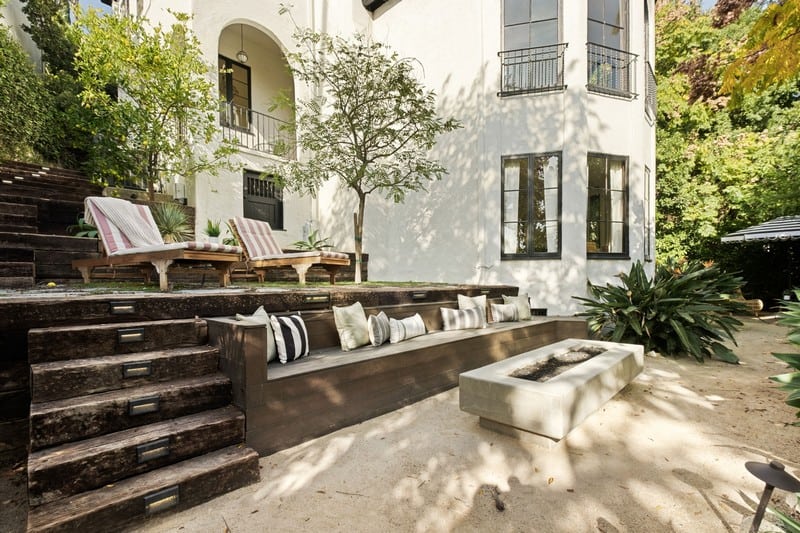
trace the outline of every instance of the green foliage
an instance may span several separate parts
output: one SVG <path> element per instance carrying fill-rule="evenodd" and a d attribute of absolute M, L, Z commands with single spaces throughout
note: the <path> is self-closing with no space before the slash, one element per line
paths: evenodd
<path fill-rule="evenodd" d="M 776 516 L 785 530 L 789 533 L 800 533 L 800 521 L 793 517 L 777 509 L 767 507 L 769 511 L 776 515 Z M 798 506 L 800 506 L 800 494 L 797 495 L 798 502 Z"/>
<path fill-rule="evenodd" d="M 205 235 L 212 237 L 219 237 L 221 233 L 221 224 L 220 220 L 214 220 L 208 219 L 207 222 L 206 227 L 204 231 Z"/>
<path fill-rule="evenodd" d="M 181 205 L 176 203 L 157 203 L 151 206 L 152 215 L 162 237 L 165 243 L 189 241 L 193 236 L 193 231 L 190 225 L 188 215 Z"/>
<path fill-rule="evenodd" d="M 313 230 L 308 236 L 306 240 L 296 241 L 291 245 L 300 250 L 307 250 L 311 251 L 328 249 L 334 247 L 328 243 L 328 238 L 318 238 L 318 230 Z"/>
<path fill-rule="evenodd" d="M 228 236 L 222 239 L 223 244 L 231 246 L 239 246 L 240 244 L 233 229 L 228 221 L 226 221 L 226 225 Z"/>
<path fill-rule="evenodd" d="M 30 34 L 42 54 L 42 61 L 46 63 L 51 73 L 60 71 L 73 72 L 74 66 L 75 43 L 70 37 L 68 29 L 70 24 L 70 0 L 22 0 L 22 10 L 28 20 L 28 24 L 24 26 L 25 31 Z"/>
<path fill-rule="evenodd" d="M 78 216 L 76 224 L 69 226 L 65 229 L 74 236 L 79 237 L 98 238 L 98 231 L 96 227 L 86 222 L 84 216 Z"/>
<path fill-rule="evenodd" d="M 36 144 L 43 134 L 42 126 L 47 112 L 48 100 L 41 81 L 29 59 L 19 44 L 11 35 L 5 24 L 0 23 L 0 110 L 0 157 L 11 159 L 30 159 L 32 155 L 32 146 Z"/>
<path fill-rule="evenodd" d="M 230 165 L 228 158 L 236 149 L 229 143 L 214 144 L 214 135 L 217 131 L 218 101 L 216 77 L 212 78 L 213 67 L 204 62 L 199 42 L 187 25 L 188 16 L 172 12 L 175 22 L 170 26 L 152 25 L 144 18 L 103 16 L 91 11 L 79 15 L 72 31 L 79 44 L 75 63 L 79 81 L 84 88 L 81 94 L 82 104 L 91 111 L 92 119 L 86 126 L 95 138 L 91 154 L 91 163 L 95 174 L 123 177 L 129 175 L 141 176 L 146 180 L 151 200 L 163 176 L 177 175 L 190 176 L 201 170 L 213 173 L 221 167 Z M 216 146 L 213 150 L 200 151 L 193 148 L 197 144 Z"/>
<path fill-rule="evenodd" d="M 591 298 L 573 297 L 583 302 L 587 310 L 580 315 L 587 316 L 590 331 L 602 338 L 617 342 L 643 344 L 646 351 L 655 350 L 668 355 L 690 354 L 701 363 L 707 356 L 733 363 L 739 362 L 737 356 L 721 342 L 728 340 L 735 342 L 734 333 L 743 324 L 730 313 L 743 311 L 743 305 L 727 297 L 741 286 L 742 279 L 721 271 L 716 265 L 706 266 L 699 262 L 690 263 L 681 268 L 658 265 L 653 279 L 648 279 L 641 262 L 636 261 L 628 274 L 620 274 L 621 285 L 588 285 Z"/>
<path fill-rule="evenodd" d="M 770 379 L 781 384 L 781 389 L 788 391 L 789 393 L 786 403 L 791 406 L 800 409 L 800 354 L 783 354 L 773 353 L 774 356 L 788 364 L 794 371 L 770 377 Z M 800 302 L 794 301 L 785 302 L 784 309 L 778 322 L 789 327 L 789 332 L 787 337 L 788 341 L 797 347 L 800 347 Z M 794 290 L 795 296 L 800 300 L 800 290 Z M 800 410 L 798 410 L 797 417 L 800 418 Z M 794 425 L 800 425 L 800 421 L 794 423 Z"/>
<path fill-rule="evenodd" d="M 429 158 L 429 153 L 439 135 L 460 127 L 455 119 L 442 119 L 436 114 L 435 93 L 426 89 L 414 74 L 416 63 L 391 51 L 384 44 L 372 42 L 364 34 L 356 34 L 350 40 L 299 28 L 294 37 L 302 51 L 286 55 L 290 66 L 297 79 L 315 88 L 310 99 L 283 102 L 292 107 L 297 142 L 309 157 L 304 162 L 290 161 L 277 170 L 280 180 L 288 189 L 315 195 L 322 183 L 330 179 L 337 179 L 358 197 L 358 205 L 354 230 L 356 262 L 360 263 L 366 197 L 376 191 L 397 202 L 403 202 L 407 192 L 425 190 L 427 182 L 441 178 L 447 171 L 440 163 Z M 356 269 L 356 282 L 360 281 L 360 269 Z"/>

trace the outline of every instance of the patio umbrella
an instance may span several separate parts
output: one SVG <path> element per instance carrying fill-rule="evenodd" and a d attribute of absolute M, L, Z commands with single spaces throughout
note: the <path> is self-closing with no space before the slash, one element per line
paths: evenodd
<path fill-rule="evenodd" d="M 782 216 L 763 223 L 745 228 L 725 235 L 720 239 L 724 243 L 728 242 L 757 241 L 773 241 L 778 240 L 783 241 L 800 239 L 800 216 Z"/>

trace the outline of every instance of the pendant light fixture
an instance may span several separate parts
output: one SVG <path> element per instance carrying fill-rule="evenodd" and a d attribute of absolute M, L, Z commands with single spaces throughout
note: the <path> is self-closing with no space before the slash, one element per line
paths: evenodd
<path fill-rule="evenodd" d="M 238 61 L 245 64 L 248 60 L 248 54 L 245 52 L 243 44 L 243 26 L 244 25 L 240 24 L 240 44 L 241 46 L 240 51 L 237 52 L 236 56 Z"/>

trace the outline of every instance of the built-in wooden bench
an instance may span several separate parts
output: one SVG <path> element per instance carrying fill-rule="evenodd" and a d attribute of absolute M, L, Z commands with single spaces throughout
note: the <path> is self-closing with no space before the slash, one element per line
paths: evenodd
<path fill-rule="evenodd" d="M 347 352 L 341 350 L 332 310 L 300 312 L 308 329 L 311 355 L 283 365 L 277 362 L 266 363 L 267 332 L 263 326 L 226 317 L 207 319 L 210 343 L 219 347 L 221 367 L 233 382 L 233 402 L 246 413 L 246 443 L 263 455 L 287 448 L 310 439 L 388 412 L 456 386 L 460 373 L 567 338 L 586 338 L 587 328 L 584 319 L 561 317 L 534 317 L 531 321 L 491 324 L 484 329 L 442 331 L 441 307 L 458 307 L 455 301 L 403 305 L 365 309 L 367 315 L 383 310 L 390 317 L 401 319 L 419 312 L 431 333 L 395 344 L 385 344 L 379 347 L 366 346 Z"/>

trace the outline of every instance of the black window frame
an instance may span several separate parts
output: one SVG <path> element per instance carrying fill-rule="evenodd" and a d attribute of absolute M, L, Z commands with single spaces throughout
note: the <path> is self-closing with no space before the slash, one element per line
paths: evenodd
<path fill-rule="evenodd" d="M 222 125 L 244 131 L 248 131 L 252 122 L 251 112 L 252 108 L 252 81 L 251 68 L 247 65 L 226 56 L 218 54 L 219 78 L 219 91 L 220 95 L 224 100 L 226 107 L 232 104 L 239 106 L 242 105 L 233 102 L 234 95 L 232 67 L 235 66 L 244 70 L 247 75 L 246 88 L 247 86 L 247 111 L 246 118 L 247 122 L 246 126 L 234 124 L 231 120 L 227 119 L 227 113 L 220 114 L 220 118 Z M 223 79 L 224 81 L 224 91 L 223 88 Z"/>
<path fill-rule="evenodd" d="M 630 47 L 630 34 L 629 27 L 630 23 L 629 10 L 629 0 L 616 0 L 619 4 L 620 14 L 620 25 L 614 24 L 605 19 L 605 14 L 603 19 L 596 19 L 589 16 L 591 9 L 587 9 L 587 42 L 593 44 L 599 45 L 610 49 L 624 52 L 628 52 Z M 610 46 L 605 39 L 605 31 L 602 32 L 603 36 L 602 42 L 593 41 L 590 37 L 590 33 L 588 29 L 590 22 L 594 22 L 604 27 L 610 27 L 621 31 L 623 35 L 620 41 L 620 47 Z M 587 4 L 599 1 L 603 8 L 605 13 L 605 2 L 602 0 L 587 0 Z"/>
<path fill-rule="evenodd" d="M 562 249 L 562 236 L 563 172 L 563 151 L 558 151 L 541 152 L 505 155 L 501 157 L 501 201 L 500 244 L 501 260 L 561 259 Z M 543 252 L 534 250 L 523 253 L 505 253 L 505 228 L 508 223 L 505 219 L 506 209 L 505 203 L 506 193 L 506 161 L 510 160 L 527 158 L 528 175 L 524 179 L 527 187 L 527 197 L 529 201 L 527 212 L 528 217 L 525 222 L 527 226 L 526 233 L 526 246 L 531 249 L 530 243 L 534 242 L 533 229 L 536 223 L 548 223 L 547 217 L 540 221 L 534 218 L 536 211 L 530 204 L 535 197 L 534 190 L 534 159 L 539 158 L 550 158 L 554 156 L 558 158 L 557 212 L 556 251 Z M 520 176 L 520 184 L 524 177 Z"/>
<path fill-rule="evenodd" d="M 585 229 L 586 233 L 586 253 L 587 259 L 630 259 L 630 252 L 629 234 L 630 208 L 630 160 L 629 156 L 618 155 L 594 152 L 588 152 L 586 161 L 587 175 L 587 204 Z M 622 252 L 596 251 L 590 251 L 588 243 L 596 241 L 590 239 L 590 224 L 594 221 L 591 216 L 592 206 L 592 189 L 603 191 L 608 194 L 610 203 L 610 193 L 615 191 L 622 192 L 623 198 L 622 221 L 597 219 L 597 223 L 607 222 L 612 226 L 611 237 L 613 241 L 613 225 L 622 223 Z M 608 183 L 608 170 L 610 161 L 620 161 L 624 162 L 623 189 L 613 189 L 609 187 L 599 188 L 590 187 L 590 167 L 589 158 L 605 158 L 606 183 Z M 610 205 L 608 211 L 612 210 Z"/>
<path fill-rule="evenodd" d="M 243 174 L 243 216 L 247 218 L 268 222 L 273 230 L 284 230 L 284 212 L 283 189 L 276 182 L 274 176 L 266 175 L 260 172 L 244 169 Z M 252 204 L 275 205 L 275 218 L 271 219 L 267 216 L 263 216 L 252 208 L 247 206 Z M 248 199 L 253 197 L 258 198 L 263 198 L 263 201 L 252 201 L 248 205 Z M 257 185 L 251 186 L 250 181 L 258 181 Z"/>

